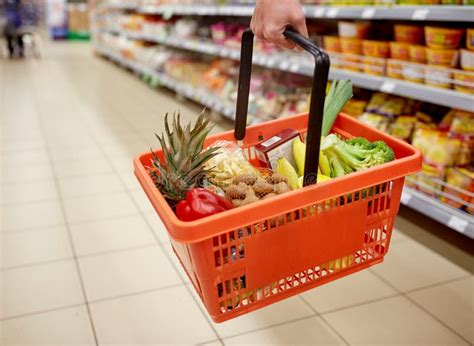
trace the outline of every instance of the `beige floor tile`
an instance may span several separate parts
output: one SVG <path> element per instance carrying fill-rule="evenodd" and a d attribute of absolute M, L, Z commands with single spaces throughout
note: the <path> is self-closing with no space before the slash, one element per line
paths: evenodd
<path fill-rule="evenodd" d="M 302 296 L 318 313 L 320 313 L 362 303 L 396 294 L 397 292 L 369 271 L 365 270 L 345 277 L 303 293 Z"/>
<path fill-rule="evenodd" d="M 20 151 L 30 151 L 45 150 L 45 143 L 43 139 L 39 139 L 35 140 L 31 139 L 30 140 L 18 141 L 14 141 L 2 140 L 0 147 L 1 152 L 5 154 L 12 154 L 16 153 Z"/>
<path fill-rule="evenodd" d="M 64 309 L 11 319 L 10 320 L 0 321 L 0 344 L 7 346 L 9 345 L 95 345 L 95 343 L 87 311 L 83 305 L 76 307 Z"/>
<path fill-rule="evenodd" d="M 342 345 L 345 343 L 318 317 L 313 317 L 307 319 L 277 326 L 237 336 L 223 340 L 225 345 L 237 344 L 240 345 L 274 345 L 278 344 L 285 345 L 330 345 L 337 344 Z"/>
<path fill-rule="evenodd" d="M 102 195 L 84 197 L 80 197 L 72 199 L 68 199 L 64 201 L 67 218 L 70 223 L 76 223 L 90 221 L 98 221 L 104 219 L 134 215 L 138 213 L 138 211 L 131 199 L 125 192 L 116 192 Z"/>
<path fill-rule="evenodd" d="M 404 234 L 404 233 L 399 230 L 395 228 L 394 228 L 392 232 L 392 236 L 391 241 L 401 241 L 409 239 L 411 239 Z"/>
<path fill-rule="evenodd" d="M 474 344 L 474 276 L 457 281 L 410 293 L 409 297 L 413 299 L 447 325 L 461 335 L 472 344 Z"/>
<path fill-rule="evenodd" d="M 181 284 L 181 280 L 166 258 L 162 249 L 158 246 L 148 247 L 89 257 L 79 259 L 80 266 L 87 294 L 88 300 L 95 300 L 119 296 L 179 284 Z"/>
<path fill-rule="evenodd" d="M 113 171 L 112 167 L 105 159 L 89 159 L 86 164 L 82 161 L 65 161 L 55 162 L 54 167 L 56 175 L 59 179 L 63 178 L 83 176 L 87 176 L 99 174 L 112 173 Z"/>
<path fill-rule="evenodd" d="M 67 231 L 64 226 L 30 231 L 6 233 L 3 236 L 2 250 L 0 254 L 0 268 L 5 268 L 62 259 L 72 258 L 73 256 Z"/>
<path fill-rule="evenodd" d="M 117 219 L 83 223 L 70 226 L 77 255 L 81 256 L 100 253 L 108 251 L 113 251 L 135 247 L 155 244 L 156 241 L 148 226 L 141 216 L 131 216 Z"/>
<path fill-rule="evenodd" d="M 53 171 L 50 164 L 36 164 L 33 171 L 29 166 L 8 166 L 2 165 L 0 168 L 2 172 L 2 176 L 1 180 L 2 184 L 15 183 L 35 182 L 40 181 L 47 180 L 51 180 L 54 178 Z"/>
<path fill-rule="evenodd" d="M 65 147 L 60 147 L 60 149 L 51 152 L 52 158 L 54 162 L 63 161 L 67 161 L 80 160 L 86 163 L 90 159 L 103 159 L 104 155 L 98 146 L 93 146 L 77 147 L 73 150 L 67 149 L 62 149 Z"/>
<path fill-rule="evenodd" d="M 469 273 L 426 247 L 413 240 L 408 240 L 400 242 L 394 243 L 385 257 L 383 263 L 377 265 L 370 269 L 383 278 L 399 290 L 404 291 L 418 288 L 469 275 Z"/>
<path fill-rule="evenodd" d="M 169 244 L 170 242 L 169 236 L 167 231 L 163 223 L 155 210 L 149 212 L 145 212 L 144 215 L 147 220 L 149 224 L 153 229 L 154 233 L 155 233 L 162 244 Z"/>
<path fill-rule="evenodd" d="M 204 343 L 197 344 L 200 346 L 222 346 L 222 343 L 218 340 L 213 341 Z"/>
<path fill-rule="evenodd" d="M 258 310 L 249 314 L 241 316 L 235 319 L 215 325 L 217 331 L 221 338 L 225 338 L 265 328 L 274 325 L 281 324 L 285 322 L 313 315 L 315 315 L 310 308 L 298 297 L 292 297 Z"/>
<path fill-rule="evenodd" d="M 69 306 L 82 303 L 84 301 L 74 261 L 70 260 L 21 268 L 6 270 L 2 271 L 3 277 L 3 288 L 0 314 L 0 318 L 4 318 L 14 316 Z"/>
<path fill-rule="evenodd" d="M 30 150 L 12 153 L 10 154 L 1 154 L 0 158 L 2 165 L 9 166 L 13 166 L 19 169 L 31 169 L 33 165 L 40 164 L 49 164 L 49 158 L 46 150 L 42 149 L 37 149 L 35 150 Z"/>
<path fill-rule="evenodd" d="M 178 257 L 177 256 L 174 252 L 170 243 L 169 242 L 166 244 L 162 244 L 162 247 L 168 256 L 169 259 L 174 267 L 178 272 L 178 273 L 181 278 L 185 283 L 190 285 L 191 283 L 190 279 L 185 270 L 181 264 Z M 196 297 L 198 297 L 197 294 Z"/>
<path fill-rule="evenodd" d="M 132 172 L 126 172 L 124 173 L 120 173 L 120 177 L 127 189 L 132 190 L 143 190 L 143 189 L 134 173 Z"/>
<path fill-rule="evenodd" d="M 104 145 L 103 148 L 104 152 L 110 157 L 119 156 L 124 156 L 132 158 L 150 149 L 145 143 L 145 142 L 140 139 L 131 138 L 133 139 L 123 139 L 119 142 Z"/>
<path fill-rule="evenodd" d="M 56 183 L 51 180 L 46 180 L 44 181 L 30 182 L 12 183 L 6 184 L 1 187 L 1 203 L 6 204 L 15 204 L 33 202 L 51 200 L 57 200 L 59 196 L 57 192 Z"/>
<path fill-rule="evenodd" d="M 60 204 L 55 201 L 48 201 L 44 202 L 35 202 L 18 205 L 10 205 L 2 207 L 3 216 L 2 223 L 2 229 L 5 231 L 12 231 L 38 228 L 61 225 L 64 221 L 62 210 Z"/>
<path fill-rule="evenodd" d="M 123 184 L 117 175 L 113 174 L 102 174 L 98 175 L 89 175 L 81 177 L 74 177 L 61 179 L 59 180 L 60 192 L 64 199 L 97 194 L 101 194 L 105 195 L 112 192 L 117 192 L 124 191 Z"/>
<path fill-rule="evenodd" d="M 113 345 L 118 343 L 127 344 L 196 344 L 213 340 L 217 337 L 187 291 L 184 287 L 176 287 L 148 293 L 95 303 L 91 304 L 91 312 L 100 345 Z"/>
<path fill-rule="evenodd" d="M 331 313 L 325 314 L 324 318 L 351 344 L 357 345 L 382 344 L 400 345 L 405 344 L 422 345 L 420 344 L 462 345 L 466 344 L 459 337 L 404 297 L 395 297 Z"/>
<path fill-rule="evenodd" d="M 135 201 L 140 209 L 143 213 L 148 214 L 152 212 L 156 212 L 151 202 L 146 194 L 143 190 L 142 188 L 141 190 L 135 189 L 137 190 L 132 190 L 130 191 Z"/>
<path fill-rule="evenodd" d="M 134 169 L 133 164 L 133 157 L 125 155 L 115 155 L 109 158 L 110 161 L 115 170 L 120 173 L 133 172 Z"/>

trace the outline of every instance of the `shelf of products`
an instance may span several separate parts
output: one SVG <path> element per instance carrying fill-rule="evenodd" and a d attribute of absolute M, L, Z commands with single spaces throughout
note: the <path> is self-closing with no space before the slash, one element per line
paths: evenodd
<path fill-rule="evenodd" d="M 332 66 L 329 79 L 351 79 L 354 85 L 365 89 L 364 99 L 353 98 L 346 107 L 346 112 L 373 126 L 412 143 L 423 151 L 428 147 L 434 150 L 429 153 L 423 152 L 425 159 L 422 173 L 407 178 L 402 203 L 469 237 L 474 237 L 474 175 L 465 156 L 466 150 L 470 153 L 473 147 L 474 78 L 473 65 L 474 29 L 468 29 L 466 43 L 460 39 L 466 34 L 466 27 L 444 32 L 441 25 L 434 27 L 401 24 L 384 25 L 339 21 L 337 25 L 338 33 L 323 31 L 316 25 L 308 27 L 314 32 L 311 38 L 330 51 Z M 210 15 L 237 16 L 226 11 L 239 11 L 243 17 L 249 6 L 160 5 L 155 3 L 152 8 L 159 8 L 163 16 L 145 15 L 136 11 L 99 11 L 96 20 L 96 35 L 99 41 L 105 36 L 113 40 L 148 48 L 175 50 L 183 55 L 206 57 L 207 64 L 230 71 L 236 68 L 240 55 L 240 35 L 244 27 L 233 20 L 215 19 Z M 288 89 L 300 89 L 299 93 L 293 95 L 280 84 L 269 85 L 283 71 L 290 76 L 312 77 L 314 63 L 309 55 L 279 50 L 256 39 L 254 62 L 264 73 L 256 78 L 249 110 L 254 116 L 253 122 L 259 122 L 307 110 L 308 84 L 302 79 Z M 226 75 L 224 83 L 216 73 L 219 69 L 205 72 L 190 84 L 159 71 L 143 62 L 131 62 L 134 68 L 171 89 L 233 119 L 236 81 Z M 457 6 L 415 7 L 390 7 L 394 19 L 441 20 L 430 16 L 438 11 L 447 17 L 461 11 L 467 16 L 474 8 Z M 344 18 L 339 15 L 362 16 L 366 19 L 382 19 L 382 13 L 388 8 L 372 7 L 341 7 L 319 6 L 312 15 L 321 17 Z M 429 8 L 428 12 L 417 12 L 418 18 L 399 18 L 402 9 L 406 13 Z M 421 101 L 439 105 L 434 107 L 442 113 L 433 116 Z M 373 107 L 372 99 L 383 98 L 384 109 Z M 218 88 L 202 90 L 201 84 L 220 84 Z M 117 58 L 124 60 L 123 55 L 112 52 Z M 449 122 L 447 112 L 455 115 Z M 442 42 L 435 42 L 440 34 L 443 38 Z M 182 19 L 172 14 L 185 15 Z"/>
<path fill-rule="evenodd" d="M 388 6 L 343 6 L 305 5 L 304 10 L 307 18 L 346 19 L 385 20 L 441 21 L 452 21 L 454 17 L 458 21 L 471 22 L 474 17 L 474 6 L 446 5 L 441 6 L 437 5 L 427 5 L 405 6 L 398 5 Z M 253 7 L 245 4 L 237 5 L 182 5 L 178 4 L 168 5 L 146 5 L 147 1 L 141 2 L 131 3 L 127 5 L 110 3 L 103 6 L 103 8 L 136 10 L 142 13 L 152 14 L 181 15 L 220 16 L 239 16 L 248 17 L 252 15 L 253 11 Z"/>
<path fill-rule="evenodd" d="M 408 187 L 404 187 L 403 194 L 402 193 L 401 203 L 421 213 L 454 230 L 467 236 L 472 239 L 474 239 L 474 221 L 472 215 L 467 214 L 451 207 L 423 193 Z"/>
<path fill-rule="evenodd" d="M 414 83 L 387 77 L 375 76 L 363 73 L 333 68 L 331 68 L 329 79 L 351 79 L 354 85 L 372 90 L 382 91 L 388 93 L 401 96 L 414 98 L 423 101 L 436 103 L 448 107 L 453 107 L 469 111 L 474 111 L 474 96 L 452 90 L 443 89 Z M 199 40 L 168 36 L 164 37 L 149 35 L 121 30 L 105 30 L 105 31 L 132 39 L 158 43 L 164 45 L 196 52 L 228 58 L 238 61 L 240 58 L 240 50 Z M 305 58 L 298 54 L 294 54 L 286 52 L 269 54 L 259 53 L 254 53 L 254 63 L 260 66 L 304 75 L 309 77 L 313 75 L 313 62 L 307 57 Z"/>
<path fill-rule="evenodd" d="M 150 85 L 162 85 L 174 91 L 179 94 L 184 96 L 209 108 L 223 115 L 232 120 L 235 118 L 235 109 L 227 102 L 206 91 L 197 89 L 186 83 L 182 83 L 177 81 L 163 73 L 158 72 L 138 62 L 128 59 L 105 47 L 95 46 L 95 50 L 100 54 L 119 64 L 120 65 L 129 69 L 140 75 L 149 78 Z"/>

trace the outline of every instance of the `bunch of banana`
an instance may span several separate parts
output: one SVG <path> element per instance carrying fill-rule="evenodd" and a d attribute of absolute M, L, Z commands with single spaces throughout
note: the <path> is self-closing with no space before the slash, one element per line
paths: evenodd
<path fill-rule="evenodd" d="M 288 179 L 289 184 L 292 189 L 297 189 L 303 187 L 304 170 L 306 150 L 306 146 L 298 136 L 292 143 L 293 155 L 297 166 L 297 170 L 292 166 L 288 160 L 284 157 L 278 159 L 276 172 L 284 176 Z M 329 159 L 320 151 L 320 155 L 317 180 L 321 182 L 331 179 L 330 176 L 331 173 Z"/>

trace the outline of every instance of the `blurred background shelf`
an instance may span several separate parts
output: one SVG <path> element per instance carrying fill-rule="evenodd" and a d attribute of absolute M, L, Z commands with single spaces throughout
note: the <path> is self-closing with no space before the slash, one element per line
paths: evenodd
<path fill-rule="evenodd" d="M 469 22 L 473 21 L 474 15 L 474 6 L 452 6 L 448 5 L 438 6 L 350 6 L 343 7 L 333 6 L 320 6 L 308 5 L 303 7 L 307 18 L 348 19 L 396 20 L 431 21 L 455 21 Z M 198 5 L 172 5 L 150 6 L 118 5 L 105 5 L 104 8 L 111 9 L 115 9 L 136 10 L 142 13 L 153 14 L 180 15 L 223 16 L 237 16 L 248 17 L 252 15 L 253 11 L 253 6 L 243 5 L 224 5 L 220 6 Z"/>
<path fill-rule="evenodd" d="M 401 202 L 402 204 L 411 208 L 424 215 L 429 217 L 446 226 L 472 239 L 474 238 L 474 217 L 467 213 L 451 207 L 444 203 L 410 187 L 405 186 L 403 192 Z"/>
<path fill-rule="evenodd" d="M 474 112 L 474 95 L 459 92 L 396 79 L 387 77 L 374 76 L 363 73 L 331 68 L 329 76 L 330 80 L 337 79 L 351 79 L 354 85 L 371 90 L 380 91 L 390 94 L 407 97 L 448 107 Z M 210 42 L 186 39 L 176 37 L 160 38 L 140 33 L 136 33 L 120 30 L 103 30 L 103 31 L 135 40 L 142 40 L 181 49 L 228 58 L 235 60 L 240 60 L 240 51 L 236 49 L 220 46 Z M 307 59 L 302 58 L 292 53 L 281 53 L 269 55 L 255 52 L 253 59 L 254 64 L 264 67 L 287 71 L 311 77 L 313 76 L 314 63 Z"/>
<path fill-rule="evenodd" d="M 223 115 L 231 120 L 235 120 L 235 112 L 233 106 L 227 102 L 206 91 L 195 88 L 189 84 L 176 81 L 165 74 L 153 70 L 148 67 L 143 65 L 138 62 L 127 59 L 108 49 L 96 45 L 94 48 L 97 53 L 115 62 L 123 67 L 130 69 L 138 75 L 145 78 L 151 86 L 155 86 L 162 85 L 182 96 L 199 103 L 218 113 Z"/>

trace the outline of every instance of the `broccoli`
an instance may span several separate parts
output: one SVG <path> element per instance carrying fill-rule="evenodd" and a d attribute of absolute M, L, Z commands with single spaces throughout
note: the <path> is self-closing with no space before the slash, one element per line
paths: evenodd
<path fill-rule="evenodd" d="M 359 137 L 344 141 L 334 134 L 330 134 L 323 139 L 321 149 L 333 165 L 335 164 L 338 168 L 337 170 L 333 169 L 333 177 L 353 172 L 368 168 L 394 160 L 394 152 L 385 142 L 381 141 L 371 142 L 364 138 Z"/>

